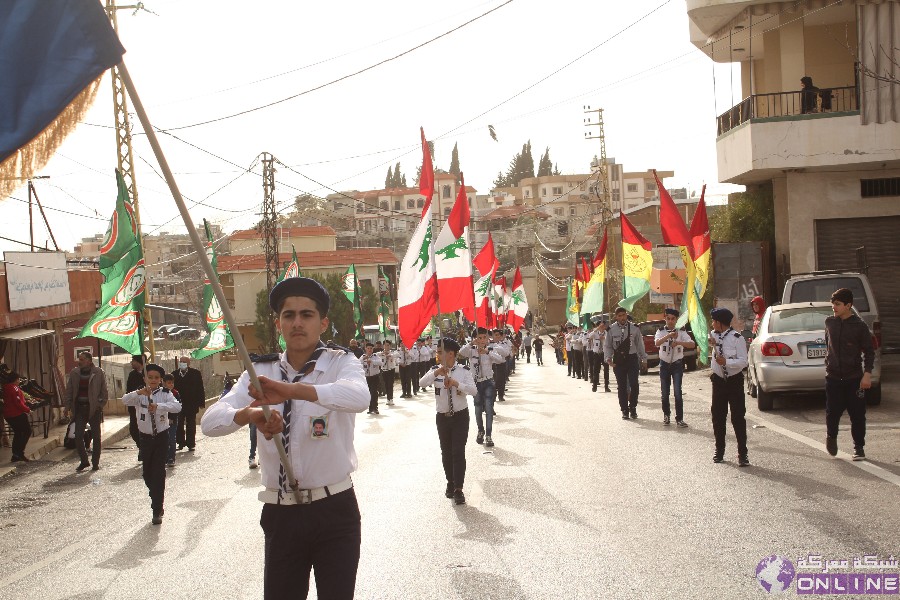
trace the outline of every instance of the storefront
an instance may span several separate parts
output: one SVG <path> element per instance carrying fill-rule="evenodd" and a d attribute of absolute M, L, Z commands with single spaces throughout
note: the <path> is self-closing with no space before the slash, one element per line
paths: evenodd
<path fill-rule="evenodd" d="M 20 375 L 21 379 L 20 386 L 27 396 L 31 410 L 29 418 L 32 424 L 33 432 L 41 431 L 44 437 L 48 436 L 50 424 L 54 417 L 54 409 L 60 409 L 60 398 L 64 389 L 56 364 L 58 353 L 55 331 L 34 327 L 27 327 L 0 332 L 0 354 L 3 364 Z"/>

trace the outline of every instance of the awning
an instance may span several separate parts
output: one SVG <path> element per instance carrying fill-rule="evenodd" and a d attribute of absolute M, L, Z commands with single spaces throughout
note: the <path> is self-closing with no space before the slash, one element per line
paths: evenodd
<path fill-rule="evenodd" d="M 24 328 L 0 332 L 0 339 L 14 340 L 19 341 L 32 339 L 46 335 L 50 335 L 55 333 L 54 331 L 40 328 Z"/>

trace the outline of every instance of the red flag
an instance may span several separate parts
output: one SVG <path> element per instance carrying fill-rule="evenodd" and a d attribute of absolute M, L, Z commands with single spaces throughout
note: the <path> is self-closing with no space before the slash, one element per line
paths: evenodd
<path fill-rule="evenodd" d="M 706 185 L 704 184 L 699 202 L 691 223 L 689 234 L 692 240 L 692 244 L 693 258 L 695 259 L 701 256 L 710 249 L 710 229 L 708 221 L 704 198 Z"/>
<path fill-rule="evenodd" d="M 493 241 L 490 232 L 489 234 L 488 241 L 475 258 L 473 262 L 474 266 L 478 270 L 482 277 L 499 267 L 499 262 L 495 254 Z"/>
<path fill-rule="evenodd" d="M 607 236 L 607 232 L 608 231 L 604 230 L 604 235 L 601 242 L 600 246 L 597 251 L 593 259 L 592 264 L 592 272 L 598 267 L 602 264 L 606 257 L 607 248 L 608 240 Z"/>
<path fill-rule="evenodd" d="M 585 258 L 582 256 L 582 269 L 583 277 L 582 281 L 587 282 L 591 279 L 592 270 L 589 266 Z"/>
<path fill-rule="evenodd" d="M 447 220 L 447 224 L 456 238 L 462 236 L 464 228 L 470 225 L 470 210 L 462 171 L 459 176 L 460 178 L 460 187 L 458 192 L 456 201 Z"/>
<path fill-rule="evenodd" d="M 664 243 L 676 246 L 680 246 L 691 247 L 690 237 L 687 228 L 674 203 L 669 193 L 663 186 L 655 170 L 653 172 L 658 187 L 660 199 L 660 226 Z"/>
<path fill-rule="evenodd" d="M 422 213 L 422 218 L 428 213 L 434 192 L 434 173 L 430 151 L 424 133 L 424 129 L 420 126 L 421 139 L 423 155 L 423 160 L 420 178 L 420 192 L 425 198 L 425 203 Z"/>

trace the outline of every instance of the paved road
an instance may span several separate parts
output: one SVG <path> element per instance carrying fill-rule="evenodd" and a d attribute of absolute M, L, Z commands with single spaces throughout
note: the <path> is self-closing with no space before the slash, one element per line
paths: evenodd
<path fill-rule="evenodd" d="M 711 463 L 713 444 L 708 412 L 709 382 L 702 372 L 685 376 L 687 430 L 662 425 L 655 371 L 643 378 L 639 421 L 621 421 L 614 394 L 591 394 L 586 383 L 566 378 L 564 367 L 520 364 L 495 427 L 493 453 L 471 442 L 468 446 L 467 505 L 458 508 L 445 498 L 431 399 L 427 394 L 356 420 L 360 470 L 353 476 L 363 516 L 363 547 L 357 587 L 357 598 L 618 598 L 750 598 L 762 596 L 754 571 L 761 558 L 774 554 L 795 558 L 809 554 L 848 559 L 865 554 L 900 555 L 900 517 L 895 509 L 900 480 L 897 459 L 898 407 L 888 404 L 870 413 L 874 428 L 869 447 L 870 466 L 830 457 L 824 452 L 821 399 L 806 399 L 765 415 L 750 409 L 750 468 L 737 468 L 732 435 L 723 465 Z M 129 440 L 105 451 L 100 472 L 75 474 L 76 458 L 62 449 L 0 481 L 0 538 L 4 567 L 0 576 L 0 599 L 261 598 L 262 538 L 259 527 L 258 472 L 246 469 L 247 439 L 243 432 L 223 438 L 200 438 L 196 454 L 179 454 L 178 464 L 168 481 L 165 524 L 151 527 L 149 502 Z M 848 449 L 849 434 L 842 434 L 842 449 Z"/>

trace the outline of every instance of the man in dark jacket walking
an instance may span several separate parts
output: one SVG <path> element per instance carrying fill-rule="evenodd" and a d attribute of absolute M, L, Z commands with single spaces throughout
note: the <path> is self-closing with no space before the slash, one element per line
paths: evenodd
<path fill-rule="evenodd" d="M 842 288 L 834 292 L 831 299 L 834 315 L 826 319 L 825 327 L 826 351 L 826 422 L 827 430 L 826 447 L 830 455 L 835 456 L 838 450 L 837 441 L 840 419 L 846 409 L 850 417 L 852 437 L 855 449 L 852 459 L 857 462 L 865 459 L 865 391 L 871 387 L 871 375 L 874 364 L 874 349 L 871 333 L 866 323 L 852 311 L 853 295 L 850 289 Z"/>
<path fill-rule="evenodd" d="M 205 393 L 202 375 L 199 370 L 190 367 L 190 357 L 183 356 L 178 359 L 178 369 L 173 372 L 175 387 L 179 392 L 182 404 L 182 411 L 178 417 L 177 442 L 177 449 L 183 449 L 186 445 L 191 452 L 195 449 L 196 419 L 199 409 L 205 405 Z"/>

